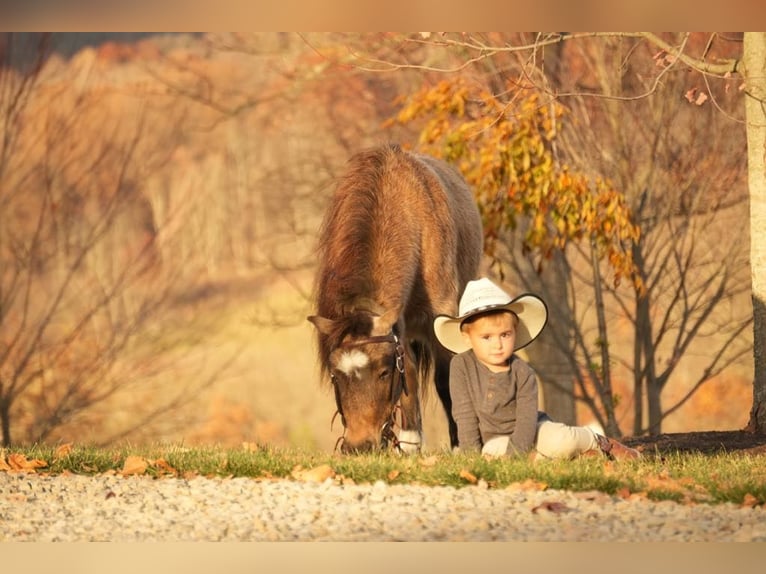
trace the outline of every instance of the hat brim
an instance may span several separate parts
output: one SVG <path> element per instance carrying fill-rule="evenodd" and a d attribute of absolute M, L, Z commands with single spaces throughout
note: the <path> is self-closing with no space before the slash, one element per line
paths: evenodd
<path fill-rule="evenodd" d="M 463 335 L 460 328 L 462 323 L 470 317 L 490 311 L 505 310 L 511 311 L 518 316 L 519 320 L 516 330 L 516 337 L 514 351 L 518 351 L 532 342 L 541 332 L 547 322 L 547 307 L 543 300 L 533 294 L 522 294 L 505 305 L 495 305 L 470 311 L 462 316 L 454 317 L 446 315 L 437 315 L 434 320 L 434 328 L 435 336 L 442 346 L 455 353 L 459 353 L 469 350 L 470 346 Z"/>

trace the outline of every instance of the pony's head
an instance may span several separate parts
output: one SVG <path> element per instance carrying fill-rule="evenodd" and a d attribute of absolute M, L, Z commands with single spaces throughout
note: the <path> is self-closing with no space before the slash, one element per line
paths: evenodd
<path fill-rule="evenodd" d="M 402 393 L 408 392 L 405 380 L 405 349 L 393 323 L 380 316 L 361 312 L 338 319 L 331 319 L 319 316 L 308 317 L 318 330 L 322 371 L 329 376 L 334 392 L 338 414 L 345 429 L 341 444 L 341 451 L 345 453 L 364 452 L 387 446 L 397 441 L 393 427 L 397 405 Z"/>

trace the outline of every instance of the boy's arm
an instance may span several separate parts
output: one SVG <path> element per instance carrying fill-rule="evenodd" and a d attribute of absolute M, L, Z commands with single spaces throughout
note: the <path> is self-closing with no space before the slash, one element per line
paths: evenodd
<path fill-rule="evenodd" d="M 464 362 L 458 355 L 451 360 L 449 383 L 450 395 L 452 402 L 452 415 L 457 425 L 459 447 L 463 450 L 480 450 L 482 446 L 479 429 L 479 420 L 474 408 L 468 389 L 469 381 Z"/>
<path fill-rule="evenodd" d="M 534 445 L 537 426 L 538 408 L 538 395 L 537 378 L 535 372 L 530 368 L 522 371 L 517 387 L 516 424 L 508 446 L 508 454 L 516 455 L 528 453 Z"/>

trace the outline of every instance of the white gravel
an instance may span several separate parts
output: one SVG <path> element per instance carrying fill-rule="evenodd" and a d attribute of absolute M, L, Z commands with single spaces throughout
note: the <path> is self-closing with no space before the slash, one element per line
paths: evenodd
<path fill-rule="evenodd" d="M 651 502 L 639 497 L 624 499 L 596 492 L 580 493 L 553 490 L 491 489 L 481 484 L 462 488 L 391 485 L 381 482 L 370 485 L 340 485 L 329 479 L 321 484 L 282 480 L 266 481 L 247 478 L 217 479 L 154 479 L 144 476 L 46 476 L 0 472 L 0 541 L 72 542 L 77 541 L 135 542 L 140 541 L 494 541 L 626 541 L 637 542 L 672 541 L 766 541 L 766 511 L 761 507 L 750 508 L 729 504 L 679 504 L 672 502 Z"/>

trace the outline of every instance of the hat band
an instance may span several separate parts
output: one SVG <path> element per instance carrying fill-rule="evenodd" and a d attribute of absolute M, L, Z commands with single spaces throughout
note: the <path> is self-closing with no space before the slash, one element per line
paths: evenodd
<path fill-rule="evenodd" d="M 469 318 L 479 313 L 490 310 L 498 308 L 505 307 L 513 302 L 509 301 L 510 302 L 499 304 L 501 303 L 489 305 L 475 308 L 467 312 L 465 316 L 460 319 L 460 325 L 462 326 L 463 322 Z M 512 313 L 514 312 L 509 310 L 507 311 Z"/>

